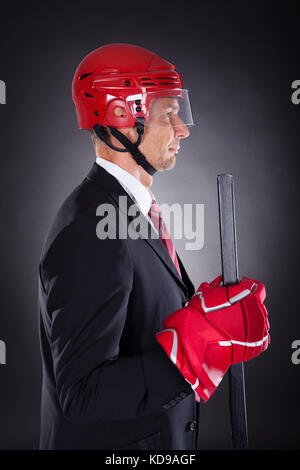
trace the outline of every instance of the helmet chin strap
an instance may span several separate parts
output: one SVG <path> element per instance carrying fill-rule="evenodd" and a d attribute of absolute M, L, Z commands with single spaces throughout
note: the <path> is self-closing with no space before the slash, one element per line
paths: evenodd
<path fill-rule="evenodd" d="M 140 144 L 144 130 L 144 124 L 138 121 L 136 124 L 138 135 L 138 139 L 136 143 L 132 143 L 127 137 L 115 128 L 110 126 L 106 126 L 110 129 L 111 133 L 125 148 L 121 149 L 115 146 L 109 142 L 105 131 L 105 127 L 98 124 L 96 124 L 93 128 L 98 138 L 105 142 L 108 146 L 114 150 L 121 152 L 129 152 L 132 156 L 138 165 L 142 166 L 143 168 L 148 174 L 153 175 L 157 170 L 147 161 L 145 157 L 138 148 L 139 143 Z"/>

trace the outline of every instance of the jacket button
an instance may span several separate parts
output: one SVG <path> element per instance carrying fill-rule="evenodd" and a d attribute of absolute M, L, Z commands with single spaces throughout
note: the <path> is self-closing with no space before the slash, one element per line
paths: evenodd
<path fill-rule="evenodd" d="M 186 392 L 181 392 L 180 395 L 181 398 L 185 398 L 187 394 Z"/>
<path fill-rule="evenodd" d="M 192 432 L 194 432 L 196 428 L 196 421 L 192 421 L 187 424 L 187 429 Z"/>
<path fill-rule="evenodd" d="M 176 403 L 177 402 L 173 399 L 169 402 L 171 406 L 174 406 Z"/>
<path fill-rule="evenodd" d="M 165 409 L 169 409 L 170 407 L 171 406 L 167 403 L 163 405 L 164 410 Z"/>

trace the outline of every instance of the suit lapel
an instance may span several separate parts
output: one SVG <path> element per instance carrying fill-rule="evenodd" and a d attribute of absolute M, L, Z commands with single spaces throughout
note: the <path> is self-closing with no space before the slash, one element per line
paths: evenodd
<path fill-rule="evenodd" d="M 187 287 L 180 276 L 166 248 L 161 239 L 159 239 L 157 233 L 149 222 L 139 210 L 137 207 L 137 210 L 143 220 L 143 222 L 146 227 L 146 232 L 147 236 L 145 238 L 142 233 L 139 238 L 142 238 L 154 251 L 159 257 L 164 264 L 176 279 L 177 282 L 186 290 Z M 130 222 L 135 228 L 135 232 L 139 232 L 138 222 L 138 218 L 133 218 L 129 216 Z"/>
<path fill-rule="evenodd" d="M 182 276 L 182 279 L 187 289 L 188 293 L 188 298 L 190 299 L 193 295 L 195 292 L 195 288 L 187 273 L 183 264 L 180 257 L 179 256 L 177 252 L 177 256 Z"/>
<path fill-rule="evenodd" d="M 142 238 L 153 250 L 176 280 L 183 290 L 187 292 L 189 297 L 190 292 L 194 289 L 191 283 L 180 259 L 179 258 L 179 263 L 182 275 L 182 279 L 180 276 L 166 248 L 163 243 L 158 237 L 152 226 L 144 215 L 140 211 L 135 203 L 124 189 L 117 179 L 95 162 L 87 176 L 87 179 L 94 181 L 99 186 L 105 190 L 115 201 L 120 210 L 124 212 L 128 220 L 128 224 L 131 224 L 137 234 L 139 232 L 138 225 L 140 216 L 143 223 L 143 227 L 146 227 L 147 236 L 140 235 L 139 238 Z M 128 215 L 127 209 L 120 207 L 119 202 L 119 196 L 126 196 L 130 206 L 135 206 L 131 209 L 135 215 L 135 217 Z"/>

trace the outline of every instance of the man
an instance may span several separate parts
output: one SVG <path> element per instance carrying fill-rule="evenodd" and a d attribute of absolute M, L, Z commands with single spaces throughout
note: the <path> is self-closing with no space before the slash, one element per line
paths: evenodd
<path fill-rule="evenodd" d="M 209 284 L 202 284 L 196 293 L 167 231 L 151 188 L 154 172 L 174 168 L 181 140 L 189 135 L 188 126 L 193 124 L 187 91 L 175 66 L 143 48 L 124 44 L 110 44 L 91 52 L 78 66 L 73 81 L 73 98 L 77 112 L 79 128 L 91 130 L 97 158 L 87 176 L 62 205 L 44 243 L 39 266 L 39 320 L 43 370 L 40 449 L 196 449 L 197 401 L 209 399 L 230 365 L 256 356 L 266 349 L 269 342 L 267 313 L 263 305 L 265 287 L 256 281 L 245 279 L 230 289 L 222 287 L 221 277 Z M 144 232 L 134 223 L 137 212 Z M 118 217 L 105 219 L 105 211 Z"/>

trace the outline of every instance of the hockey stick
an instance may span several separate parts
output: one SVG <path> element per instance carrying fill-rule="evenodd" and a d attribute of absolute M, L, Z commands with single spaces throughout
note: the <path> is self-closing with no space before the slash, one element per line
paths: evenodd
<path fill-rule="evenodd" d="M 238 282 L 238 273 L 237 250 L 235 221 L 233 176 L 229 174 L 221 174 L 217 176 L 219 209 L 220 236 L 221 242 L 222 269 L 224 285 L 234 284 Z M 244 450 L 248 448 L 247 418 L 243 363 L 232 365 L 228 371 L 230 402 L 230 409 L 233 449 L 236 450 Z"/>

